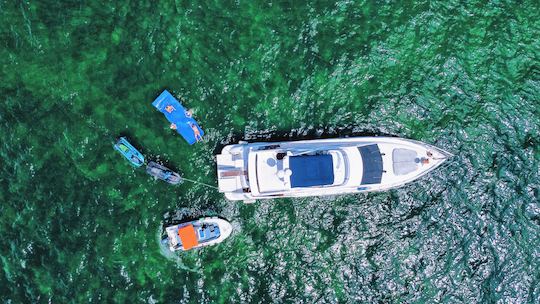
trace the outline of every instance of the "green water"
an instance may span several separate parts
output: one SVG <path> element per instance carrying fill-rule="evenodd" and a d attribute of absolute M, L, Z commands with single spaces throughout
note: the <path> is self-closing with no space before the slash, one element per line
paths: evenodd
<path fill-rule="evenodd" d="M 128 2 L 116 5 L 88 1 L 0 1 L 0 301 L 7 303 L 234 303 L 241 302 L 270 303 L 540 303 L 540 151 L 540 5 L 538 1 L 349 1 L 335 2 L 193 1 Z M 264 201 L 251 205 L 228 201 L 213 189 L 188 183 L 173 188 L 131 167 L 112 147 L 115 136 L 126 135 L 150 159 L 161 159 L 187 177 L 216 186 L 215 156 L 223 146 L 240 140 L 267 141 L 322 138 L 371 134 L 401 136 L 433 144 L 457 155 L 446 165 L 416 183 L 389 192 L 331 197 Z M 234 234 L 220 245 L 173 256 L 163 253 L 157 243 L 163 212 L 182 208 L 195 215 L 220 215 L 232 221 Z M 149 103 L 165 88 L 184 101 L 206 132 L 205 141 L 189 147 Z"/>

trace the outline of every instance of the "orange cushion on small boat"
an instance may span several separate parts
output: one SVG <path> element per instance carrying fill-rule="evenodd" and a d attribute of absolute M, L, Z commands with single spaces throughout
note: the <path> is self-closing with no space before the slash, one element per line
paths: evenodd
<path fill-rule="evenodd" d="M 189 225 L 178 228 L 178 234 L 182 243 L 184 250 L 188 250 L 192 248 L 197 245 L 198 245 L 198 241 L 194 227 L 191 224 Z"/>

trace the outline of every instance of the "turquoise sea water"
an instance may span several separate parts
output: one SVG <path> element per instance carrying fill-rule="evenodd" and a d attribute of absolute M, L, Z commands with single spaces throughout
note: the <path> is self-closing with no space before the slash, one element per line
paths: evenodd
<path fill-rule="evenodd" d="M 205 2 L 175 1 L 110 3 L 70 1 L 0 1 L 0 301 L 8 303 L 244 303 L 540 303 L 540 151 L 540 5 L 538 1 L 318 1 L 314 2 L 210 1 Z M 457 155 L 446 166 L 415 183 L 389 192 L 329 197 L 263 201 L 250 205 L 229 201 L 211 188 L 187 183 L 173 188 L 130 167 L 111 147 L 116 136 L 125 135 L 150 159 L 160 159 L 189 178 L 216 186 L 215 156 L 223 146 L 240 140 L 269 141 L 336 137 L 374 134 L 406 137 L 436 145 Z M 195 215 L 220 215 L 232 221 L 234 235 L 220 245 L 177 255 L 167 255 L 158 244 L 162 214 L 177 209 Z M 206 132 L 205 142 L 189 146 L 169 128 L 165 118 L 151 107 L 150 102 L 165 88 L 184 101 Z"/>

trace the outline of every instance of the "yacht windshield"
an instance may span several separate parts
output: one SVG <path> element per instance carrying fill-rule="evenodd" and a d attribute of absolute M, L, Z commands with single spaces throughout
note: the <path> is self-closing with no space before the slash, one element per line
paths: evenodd
<path fill-rule="evenodd" d="M 376 143 L 375 144 L 359 147 L 358 148 L 361 155 L 363 166 L 363 172 L 361 184 L 377 184 L 381 183 L 383 168 L 382 157 L 379 149 Z"/>

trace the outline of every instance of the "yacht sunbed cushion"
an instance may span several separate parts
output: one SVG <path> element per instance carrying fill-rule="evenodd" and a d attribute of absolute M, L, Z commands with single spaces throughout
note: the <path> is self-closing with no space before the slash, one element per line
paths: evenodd
<path fill-rule="evenodd" d="M 334 180 L 333 163 L 332 155 L 304 155 L 302 156 L 291 156 L 289 160 L 289 167 L 293 173 L 290 177 L 291 187 L 305 187 L 329 185 L 333 184 Z"/>
<path fill-rule="evenodd" d="M 363 166 L 363 172 L 361 184 L 380 184 L 382 179 L 383 167 L 382 157 L 379 149 L 376 143 L 371 145 L 357 147 L 361 155 Z"/>
<path fill-rule="evenodd" d="M 416 151 L 401 148 L 393 149 L 392 155 L 393 159 L 393 169 L 395 175 L 404 175 L 413 172 L 417 170 L 418 164 L 416 161 L 417 155 Z"/>

